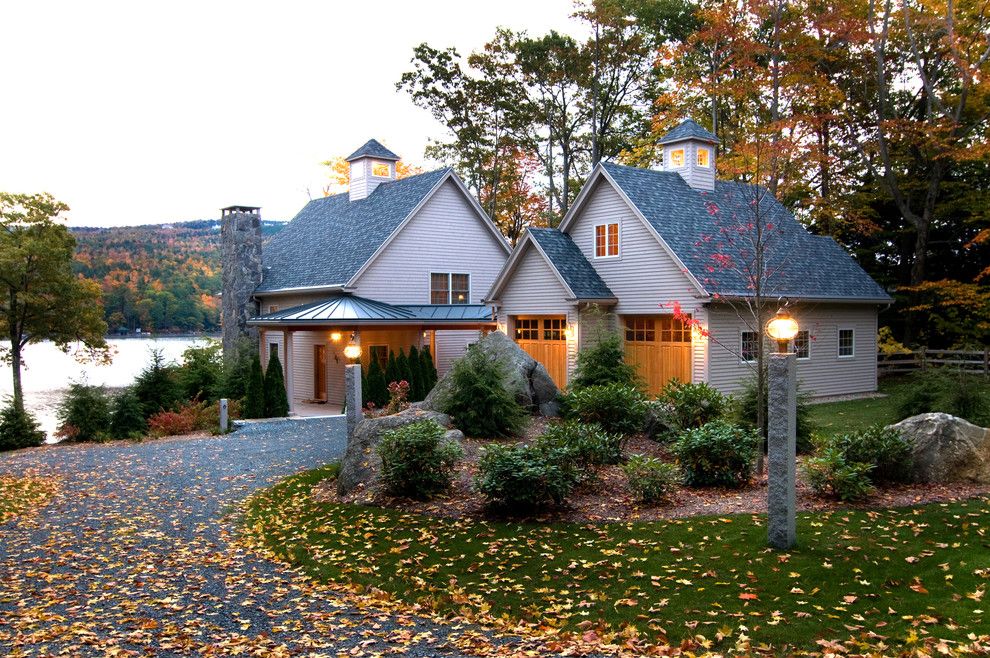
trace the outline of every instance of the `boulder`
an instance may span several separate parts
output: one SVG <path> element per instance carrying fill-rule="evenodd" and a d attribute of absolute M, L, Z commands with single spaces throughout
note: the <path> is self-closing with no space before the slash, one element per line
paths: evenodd
<path fill-rule="evenodd" d="M 538 362 L 502 332 L 495 331 L 488 334 L 477 343 L 478 347 L 493 358 L 500 359 L 506 364 L 509 375 L 507 386 L 514 391 L 518 402 L 531 412 L 537 412 L 545 416 L 555 416 L 559 414 L 558 398 L 559 390 L 543 365 Z M 436 410 L 451 387 L 450 372 L 448 372 L 438 382 L 422 403 L 423 408 Z"/>
<path fill-rule="evenodd" d="M 913 477 L 917 482 L 932 483 L 967 482 L 983 484 L 990 484 L 990 430 L 974 425 L 963 419 L 943 413 L 927 413 L 908 418 L 892 426 L 913 443 Z"/>
<path fill-rule="evenodd" d="M 422 420 L 433 420 L 446 429 L 450 426 L 450 418 L 445 414 L 421 408 L 410 408 L 396 414 L 374 418 L 367 418 L 358 422 L 353 433 L 348 440 L 337 481 L 338 495 L 345 496 L 362 490 L 372 494 L 375 489 L 381 468 L 381 460 L 377 452 L 377 447 L 384 432 Z M 457 430 L 449 430 L 445 438 L 459 443 L 464 436 Z"/>

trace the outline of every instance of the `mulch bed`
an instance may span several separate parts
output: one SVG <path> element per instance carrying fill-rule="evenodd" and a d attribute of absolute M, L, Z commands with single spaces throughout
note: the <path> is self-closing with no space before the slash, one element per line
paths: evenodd
<path fill-rule="evenodd" d="M 752 480 L 741 489 L 679 487 L 667 502 L 646 507 L 634 501 L 621 466 L 605 466 L 600 469 L 594 482 L 580 486 L 569 497 L 564 505 L 543 512 L 531 520 L 579 522 L 641 521 L 699 516 L 766 512 L 766 474 Z M 466 438 L 463 443 L 464 459 L 459 463 L 451 490 L 428 502 L 391 497 L 379 492 L 371 497 L 342 498 L 337 495 L 334 481 L 321 483 L 314 490 L 315 499 L 324 502 L 372 504 L 400 511 L 449 518 L 492 518 L 479 494 L 473 490 L 472 483 L 483 447 L 493 441 Z M 990 493 L 990 485 L 955 483 L 948 485 L 918 484 L 895 485 L 882 488 L 867 500 L 860 503 L 844 503 L 817 496 L 811 491 L 799 466 L 797 488 L 798 509 L 802 511 L 824 511 L 840 509 L 863 509 L 911 506 L 939 502 L 952 502 Z M 625 454 L 642 454 L 673 461 L 664 446 L 642 435 L 633 435 L 626 441 Z M 533 420 L 523 437 L 502 441 L 506 443 L 528 442 L 542 433 L 547 420 L 538 418 Z"/>

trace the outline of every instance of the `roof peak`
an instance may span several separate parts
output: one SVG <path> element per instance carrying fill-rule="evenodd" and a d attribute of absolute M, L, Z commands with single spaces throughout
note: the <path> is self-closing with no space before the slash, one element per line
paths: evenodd
<path fill-rule="evenodd" d="M 401 158 L 387 148 L 373 137 L 344 160 L 348 162 L 363 157 L 373 157 L 386 160 L 399 161 Z"/>
<path fill-rule="evenodd" d="M 715 135 L 690 118 L 684 118 L 678 125 L 659 140 L 659 144 L 666 144 L 693 139 L 707 142 L 718 145 L 719 141 Z"/>

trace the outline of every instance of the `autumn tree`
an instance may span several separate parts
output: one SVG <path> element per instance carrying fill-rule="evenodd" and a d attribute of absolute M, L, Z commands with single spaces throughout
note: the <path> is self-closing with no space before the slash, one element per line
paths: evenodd
<path fill-rule="evenodd" d="M 100 289 L 96 282 L 75 276 L 71 270 L 75 241 L 60 218 L 69 208 L 48 194 L 22 194 L 0 193 L 0 325 L 10 345 L 0 349 L 0 356 L 13 367 L 13 405 L 19 412 L 24 410 L 21 372 L 24 348 L 31 343 L 50 341 L 67 353 L 75 342 L 81 344 L 90 358 L 108 358 L 108 349 L 104 337 L 108 327 L 103 319 Z"/>
<path fill-rule="evenodd" d="M 535 159 L 527 156 L 520 150 L 515 153 L 510 161 L 510 166 L 505 167 L 502 180 L 497 188 L 483 188 L 482 193 L 483 205 L 492 207 L 496 210 L 492 219 L 513 247 L 527 226 L 545 226 L 549 221 L 546 199 L 533 188 L 532 181 L 540 164 Z M 490 204 L 488 196 L 498 196 Z"/>
<path fill-rule="evenodd" d="M 328 174 L 329 182 L 323 187 L 323 195 L 327 196 L 347 192 L 350 184 L 350 163 L 342 156 L 336 156 L 320 164 L 328 168 Z M 423 169 L 416 165 L 400 160 L 395 165 L 396 179 L 401 179 L 423 173 Z"/>

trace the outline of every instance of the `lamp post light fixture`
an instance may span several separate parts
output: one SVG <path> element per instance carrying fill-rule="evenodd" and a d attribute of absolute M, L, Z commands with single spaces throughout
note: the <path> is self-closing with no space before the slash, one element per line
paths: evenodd
<path fill-rule="evenodd" d="M 362 351 L 360 345 L 356 344 L 352 339 L 344 349 L 344 356 L 351 361 L 355 361 L 360 358 Z"/>
<path fill-rule="evenodd" d="M 770 354 L 768 364 L 768 425 L 767 429 L 768 471 L 768 543 L 776 549 L 790 549 L 796 542 L 796 356 L 790 349 L 791 342 L 799 331 L 798 323 L 782 308 L 765 328 L 768 337 L 777 342 L 778 350 Z"/>

